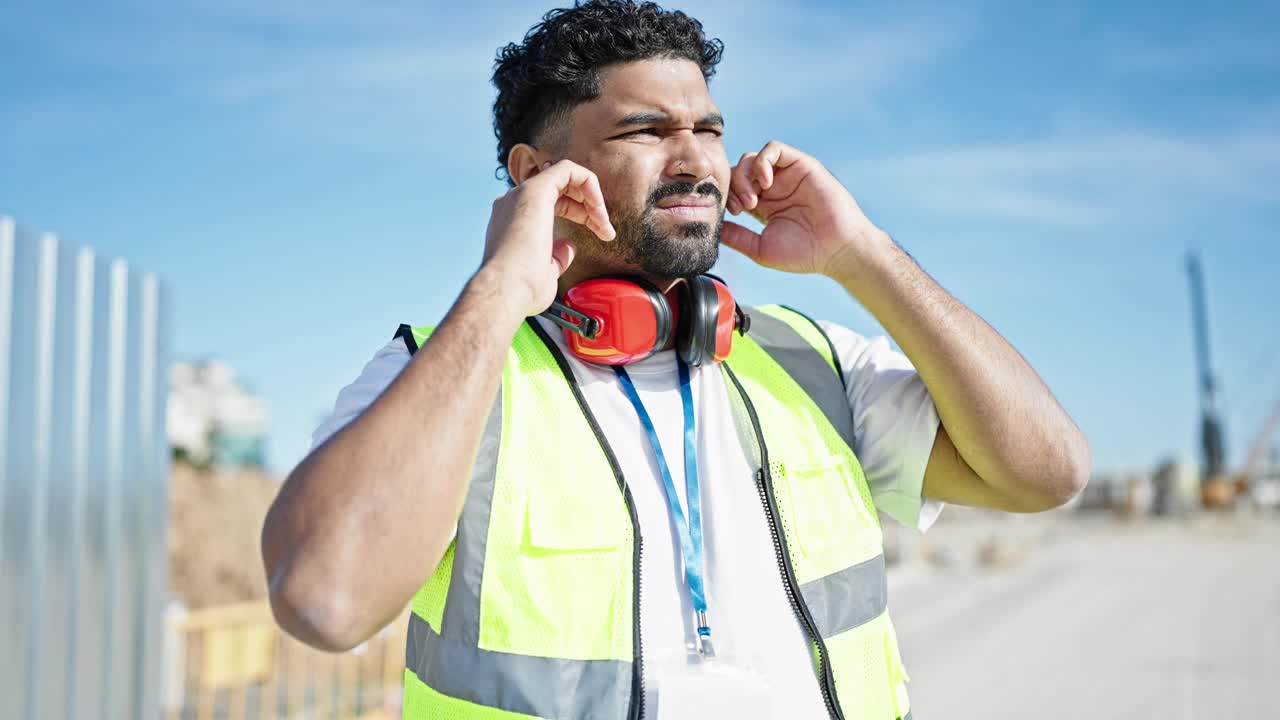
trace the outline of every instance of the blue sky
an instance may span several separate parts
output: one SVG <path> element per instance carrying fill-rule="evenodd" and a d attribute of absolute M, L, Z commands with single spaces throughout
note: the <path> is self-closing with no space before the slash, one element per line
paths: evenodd
<path fill-rule="evenodd" d="M 725 59 L 711 89 L 727 118 L 726 142 L 732 158 L 775 137 L 812 153 L 842 178 L 871 218 L 894 235 L 941 283 L 991 322 L 1030 359 L 1090 436 L 1099 467 L 1147 467 L 1169 451 L 1196 456 L 1196 394 L 1183 253 L 1199 248 L 1206 267 L 1214 360 L 1225 391 L 1230 459 L 1236 463 L 1280 391 L 1280 202 L 1280 11 L 1272 4 L 1128 3 L 810 4 L 741 1 L 678 3 L 726 42 Z M 173 350 L 179 359 L 221 355 L 268 401 L 272 412 L 271 464 L 283 472 L 299 459 L 335 395 L 401 322 L 428 324 L 438 320 L 479 260 L 490 203 L 505 187 L 495 180 L 488 77 L 495 48 L 520 36 L 545 7 L 531 3 L 359 3 L 241 0 L 171 3 L 124 0 L 107 9 L 21 2 L 0 11 L 0 214 L 159 273 L 175 293 Z M 720 268 L 748 302 L 785 302 L 870 334 L 879 326 L 830 280 L 765 272 L 726 249 Z"/>

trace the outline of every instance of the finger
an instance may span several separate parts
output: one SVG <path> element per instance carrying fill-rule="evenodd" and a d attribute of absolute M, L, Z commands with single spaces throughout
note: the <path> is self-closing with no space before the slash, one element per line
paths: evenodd
<path fill-rule="evenodd" d="M 557 239 L 553 241 L 552 252 L 552 261 L 557 265 L 557 276 L 563 275 L 572 263 L 576 253 L 576 248 L 568 239 Z"/>
<path fill-rule="evenodd" d="M 548 165 L 544 163 L 545 169 L 536 178 L 551 184 L 552 188 L 559 194 L 568 194 L 576 200 L 590 206 L 603 206 L 604 202 L 595 174 L 586 168 L 569 160 L 561 160 Z"/>
<path fill-rule="evenodd" d="M 602 221 L 600 214 L 583 204 L 566 195 L 560 197 L 556 202 L 554 209 L 554 214 L 578 224 L 585 226 L 603 240 L 608 241 L 613 239 L 615 233 L 609 224 L 606 215 Z"/>
<path fill-rule="evenodd" d="M 602 240 L 608 241 L 614 239 L 616 232 L 611 224 L 596 175 L 576 164 L 574 168 L 587 174 L 583 175 L 572 174 L 573 180 L 562 188 L 563 197 L 570 198 L 581 206 L 591 216 L 591 221 L 582 223 L 592 227 Z"/>
<path fill-rule="evenodd" d="M 756 162 L 756 153 L 745 153 L 732 171 L 730 189 L 737 193 L 742 204 L 742 209 L 748 210 L 754 207 L 757 200 L 757 191 L 751 179 L 752 168 Z"/>
<path fill-rule="evenodd" d="M 584 225 L 589 225 L 592 219 L 591 213 L 585 206 L 578 202 L 567 196 L 561 196 L 556 202 L 554 209 L 554 214 L 558 217 L 564 218 L 578 224 Z"/>
<path fill-rule="evenodd" d="M 617 235 L 609 219 L 602 193 L 596 175 L 588 169 L 569 160 L 562 160 L 553 164 L 535 178 L 543 178 L 545 182 L 550 183 L 553 190 L 557 195 L 569 197 L 586 208 L 596 221 L 590 224 L 597 229 L 597 234 L 604 240 L 612 240 Z"/>
<path fill-rule="evenodd" d="M 599 213 L 567 196 L 563 196 L 555 203 L 554 214 L 586 227 L 604 241 L 611 241 L 616 234 L 606 218 L 602 219 Z"/>
<path fill-rule="evenodd" d="M 737 197 L 736 193 L 730 192 L 726 201 L 726 208 L 731 214 L 736 215 L 741 211 L 741 204 Z"/>
<path fill-rule="evenodd" d="M 733 221 L 724 221 L 721 237 L 722 243 L 753 259 L 758 258 L 760 251 L 761 235 Z"/>
<path fill-rule="evenodd" d="M 744 201 L 748 193 L 754 193 L 754 188 L 751 182 L 751 174 L 755 161 L 756 153 L 745 153 L 734 167 L 731 176 L 731 189 L 738 191 Z"/>
<path fill-rule="evenodd" d="M 773 186 L 773 173 L 784 168 L 788 168 L 805 158 L 804 152 L 797 150 L 786 143 L 775 140 L 765 142 L 756 159 L 755 179 L 765 187 Z"/>
<path fill-rule="evenodd" d="M 750 178 L 763 190 L 768 189 L 773 184 L 773 163 L 777 161 L 777 157 L 773 150 L 774 142 L 770 141 L 761 151 L 752 165 Z"/>

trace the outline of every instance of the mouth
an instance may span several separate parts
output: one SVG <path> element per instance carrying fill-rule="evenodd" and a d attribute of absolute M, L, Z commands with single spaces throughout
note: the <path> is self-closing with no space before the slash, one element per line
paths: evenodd
<path fill-rule="evenodd" d="M 664 198 L 656 204 L 656 209 L 661 212 L 677 218 L 698 220 L 713 217 L 720 207 L 715 199 L 707 195 L 699 195 L 689 194 Z"/>

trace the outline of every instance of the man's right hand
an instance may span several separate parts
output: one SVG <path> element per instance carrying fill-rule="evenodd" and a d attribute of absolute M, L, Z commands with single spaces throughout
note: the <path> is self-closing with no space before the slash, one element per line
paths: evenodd
<path fill-rule="evenodd" d="M 527 296 L 521 300 L 525 318 L 544 312 L 555 298 L 559 278 L 573 262 L 575 249 L 569 239 L 554 237 L 554 219 L 558 216 L 587 227 L 604 241 L 612 241 L 617 235 L 609 220 L 597 178 L 593 172 L 569 160 L 544 163 L 539 171 L 495 200 L 487 232 L 482 268 L 495 270 L 511 287 L 527 289 Z"/>
<path fill-rule="evenodd" d="M 608 220 L 596 175 L 576 164 L 563 161 L 546 165 L 494 203 L 482 268 L 408 365 L 362 414 L 316 449 L 290 473 L 263 524 L 262 551 L 273 610 L 280 625 L 300 640 L 327 651 L 345 651 L 365 641 L 403 611 L 446 553 L 465 500 L 478 447 L 497 394 L 515 326 L 546 309 L 554 299 L 559 277 L 573 260 L 574 249 L 567 240 L 553 239 L 557 216 L 586 226 L 603 239 L 611 241 L 616 233 Z M 518 309 L 525 314 L 495 322 L 494 315 Z"/>

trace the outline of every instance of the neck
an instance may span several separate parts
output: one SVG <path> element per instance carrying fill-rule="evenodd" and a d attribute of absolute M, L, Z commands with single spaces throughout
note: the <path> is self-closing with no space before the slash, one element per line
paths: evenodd
<path fill-rule="evenodd" d="M 591 262 L 584 258 L 577 258 L 559 279 L 557 292 L 558 296 L 563 296 L 568 289 L 579 283 L 592 278 L 614 275 L 629 275 L 643 278 L 651 283 L 662 293 L 667 293 L 682 279 L 661 278 L 640 271 L 634 267 L 620 266 L 602 266 Z"/>

